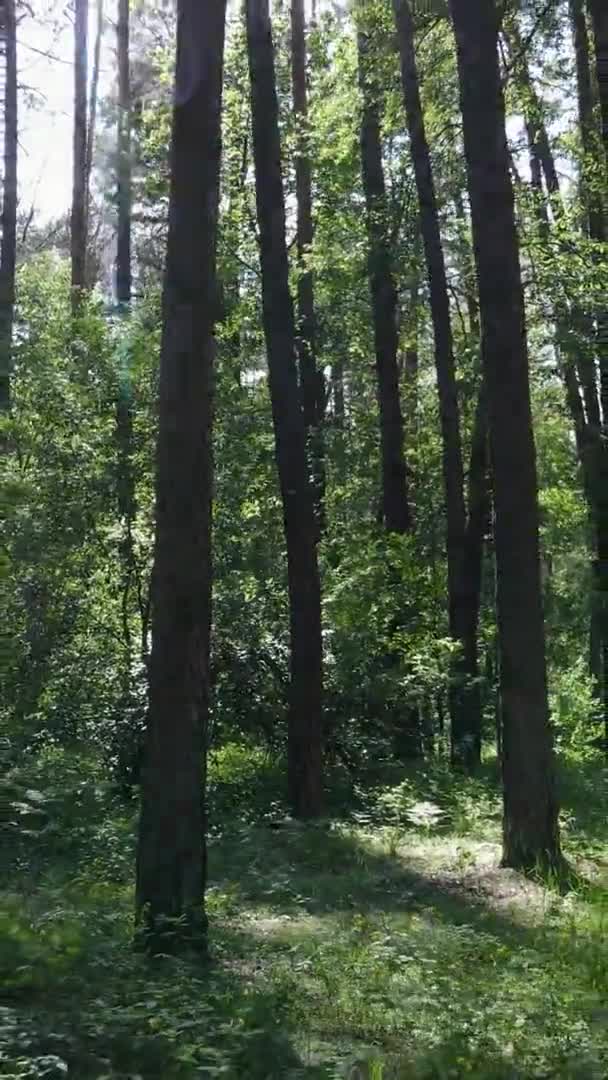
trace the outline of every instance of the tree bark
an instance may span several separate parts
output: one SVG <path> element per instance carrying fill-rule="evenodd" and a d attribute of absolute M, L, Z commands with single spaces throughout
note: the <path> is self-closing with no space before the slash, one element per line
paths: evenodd
<path fill-rule="evenodd" d="M 292 812 L 299 817 L 315 817 L 321 813 L 323 801 L 322 740 L 322 653 L 320 583 L 316 549 L 316 529 L 312 493 L 307 471 L 305 425 L 298 393 L 293 305 L 289 289 L 284 200 L 273 41 L 267 0 L 246 0 L 247 30 L 251 88 L 253 142 L 262 275 L 263 319 L 266 343 L 277 462 L 282 497 L 287 551 L 291 641 L 291 679 L 288 730 L 288 791 Z"/>
<path fill-rule="evenodd" d="M 95 142 L 101 50 L 101 46 L 103 31 L 103 0 L 97 0 L 97 22 L 94 48 L 89 107 L 87 134 L 86 163 L 86 198 L 87 236 L 89 232 L 89 222 L 91 202 L 91 180 Z M 91 275 L 87 274 L 88 285 L 94 284 L 88 279 Z"/>
<path fill-rule="evenodd" d="M 310 462 L 310 472 L 313 480 L 315 509 L 320 529 L 323 524 L 324 486 L 324 444 L 322 427 L 325 401 L 323 377 L 317 366 L 316 355 L 313 273 L 307 264 L 313 246 L 312 175 L 308 134 L 308 110 L 306 76 L 306 36 L 304 0 L 291 0 L 291 49 L 293 102 L 296 130 L 295 178 L 296 184 L 298 275 L 297 291 L 298 309 L 298 332 L 296 342 L 299 364 L 300 386 Z"/>
<path fill-rule="evenodd" d="M 131 212 L 132 194 L 131 171 L 131 98 L 129 49 L 130 45 L 130 0 L 119 0 L 117 32 L 118 88 L 117 175 L 117 198 L 118 218 L 116 274 L 116 293 L 119 304 L 129 305 L 131 299 L 132 280 L 131 257 Z"/>
<path fill-rule="evenodd" d="M 471 771 L 481 762 L 482 700 L 479 678 L 478 633 L 481 599 L 484 535 L 490 509 L 488 482 L 489 459 L 488 447 L 487 403 L 484 383 L 482 379 L 477 402 L 471 445 L 468 478 L 468 508 L 463 550 L 460 585 L 462 652 L 458 662 L 461 670 L 457 683 L 460 693 L 460 707 L 463 718 L 462 746 L 457 744 L 453 751 L 456 765 L 462 764 Z"/>
<path fill-rule="evenodd" d="M 599 96 L 602 127 L 602 137 L 606 161 L 606 167 L 608 171 L 608 8 L 604 0 L 587 0 L 593 31 L 595 51 L 595 64 Z"/>
<path fill-rule="evenodd" d="M 443 474 L 446 501 L 449 629 L 451 637 L 460 644 L 463 654 L 454 666 L 450 702 L 452 754 L 454 763 L 471 770 L 479 763 L 481 721 L 479 696 L 468 694 L 466 672 L 472 640 L 470 623 L 471 609 L 470 587 L 467 583 L 464 563 L 466 522 L 462 452 L 449 297 L 434 180 L 421 100 L 414 41 L 414 24 L 409 0 L 393 0 L 401 65 L 402 86 L 420 213 L 420 222 L 430 295 L 441 425 Z"/>
<path fill-rule="evenodd" d="M 219 190 L 223 55 L 226 0 L 178 0 L 177 55 L 172 130 L 169 226 L 163 299 L 156 493 L 156 520 L 153 583 L 152 651 L 150 661 L 150 696 L 139 833 L 136 898 L 138 921 L 153 947 L 167 948 L 166 928 L 192 945 L 203 942 L 205 929 L 204 900 L 206 861 L 204 793 L 208 711 L 210 612 L 211 601 L 212 381 L 215 346 L 213 332 L 217 306 L 216 251 Z M 181 922 L 167 927 L 167 919 Z"/>
<path fill-rule="evenodd" d="M 604 223 L 601 199 L 598 194 L 590 166 L 592 159 L 596 158 L 599 147 L 597 136 L 597 126 L 595 120 L 588 34 L 583 0 L 569 0 L 569 6 L 576 62 L 577 87 L 579 122 L 584 158 L 581 173 L 583 199 L 587 215 L 589 236 L 594 240 L 600 241 L 604 240 Z"/>
<path fill-rule="evenodd" d="M 581 173 L 581 184 L 587 219 L 588 233 L 591 240 L 601 244 L 607 240 L 606 221 L 601 193 L 598 189 L 597 181 L 592 163 L 597 160 L 600 150 L 595 119 L 587 27 L 583 0 L 569 0 L 576 61 L 579 125 L 584 158 Z M 604 425 L 608 425 L 608 315 L 605 309 L 596 312 L 597 326 L 596 342 L 600 368 L 600 398 Z M 601 421 L 598 407 L 590 421 L 599 427 Z M 587 362 L 593 368 L 595 381 L 595 357 L 590 357 Z M 604 78 L 608 80 L 608 74 L 604 68 Z M 600 26 L 599 40 L 602 47 Z M 608 20 L 604 14 L 603 23 Z M 598 66 L 598 76 L 602 73 Z M 604 86 L 604 94 L 608 93 Z"/>
<path fill-rule="evenodd" d="M 0 32 L 4 47 L 5 65 L 4 118 L 4 146 L 3 150 L 4 168 L 2 219 L 2 239 L 0 259 L 0 410 L 5 411 L 10 408 L 10 387 L 15 294 L 17 187 L 18 122 L 16 22 L 15 0 L 4 0 Z"/>
<path fill-rule="evenodd" d="M 74 53 L 74 105 L 73 128 L 73 177 L 71 227 L 71 278 L 73 311 L 77 313 L 86 281 L 87 221 L 87 83 L 88 61 L 88 0 L 75 0 Z"/>
<path fill-rule="evenodd" d="M 497 53 L 498 19 L 494 3 L 472 6 L 469 0 L 449 0 L 456 40 L 465 152 L 479 290 L 483 364 L 488 397 L 490 442 L 494 485 L 498 623 L 501 659 L 500 675 L 503 718 L 503 774 L 504 796 L 503 864 L 528 870 L 540 865 L 557 867 L 561 861 L 557 816 L 552 739 L 549 721 L 539 555 L 537 482 L 530 399 L 525 314 L 506 134 L 505 110 Z"/>
<path fill-rule="evenodd" d="M 561 366 L 567 402 L 572 419 L 585 496 L 588 505 L 594 555 L 591 574 L 590 669 L 600 703 L 606 702 L 608 673 L 602 665 L 603 639 L 608 640 L 606 621 L 608 580 L 602 570 L 602 552 L 608 552 L 608 488 L 606 443 L 601 437 L 599 404 L 595 363 L 592 347 L 593 330 L 589 316 L 578 307 L 556 306 L 555 319 L 557 334 L 556 350 L 563 355 Z M 521 80 L 529 110 L 528 126 L 533 126 L 542 169 L 550 196 L 553 213 L 557 220 L 563 219 L 560 185 L 540 103 L 526 63 L 516 23 L 512 22 L 506 34 L 511 56 L 519 58 L 516 67 L 517 77 Z M 580 327 L 586 346 L 582 350 L 572 343 L 572 327 Z M 541 221 L 542 230 L 546 231 L 545 217 Z M 598 334 L 600 349 L 603 344 Z"/>
<path fill-rule="evenodd" d="M 595 505 L 597 558 L 593 570 L 592 625 L 591 636 L 598 635 L 602 641 L 601 654 L 605 659 L 608 648 L 608 441 L 605 437 L 608 420 L 608 316 L 604 305 L 601 310 L 595 312 L 597 323 L 595 342 L 600 372 L 599 403 L 596 390 L 595 357 L 592 353 L 585 358 L 586 372 L 594 390 L 592 412 L 587 405 L 588 434 L 587 445 L 591 471 L 590 488 L 593 494 Z M 594 174 L 593 163 L 597 161 L 600 146 L 595 119 L 587 27 L 583 0 L 569 0 L 569 5 L 576 59 L 579 124 L 584 158 L 581 173 L 582 195 L 586 212 L 589 238 L 599 244 L 606 243 L 607 233 L 602 196 Z M 608 670 L 604 663 L 598 690 L 604 712 L 605 727 L 608 734 Z"/>
<path fill-rule="evenodd" d="M 397 294 L 393 275 L 391 246 L 389 238 L 388 213 L 382 158 L 380 121 L 380 88 L 374 74 L 374 60 L 370 35 L 363 24 L 365 17 L 365 0 L 360 0 L 361 22 L 358 32 L 359 76 L 362 105 L 360 140 L 363 184 L 366 202 L 369 245 L 368 268 L 372 302 L 379 411 L 382 470 L 382 514 L 386 531 L 406 534 L 412 527 L 412 516 L 410 507 L 404 449 L 404 429 L 400 398 L 397 355 L 398 349 L 397 317 L 398 313 Z"/>

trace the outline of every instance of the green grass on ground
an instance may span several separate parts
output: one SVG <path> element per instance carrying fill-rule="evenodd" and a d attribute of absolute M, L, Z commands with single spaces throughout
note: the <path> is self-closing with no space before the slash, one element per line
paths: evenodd
<path fill-rule="evenodd" d="M 566 851 L 576 874 L 570 889 L 562 890 L 499 868 L 500 803 L 492 766 L 477 780 L 456 779 L 440 766 L 415 771 L 377 770 L 351 790 L 343 777 L 332 778 L 333 803 L 328 821 L 305 827 L 283 820 L 280 767 L 261 753 L 230 747 L 216 755 L 211 767 L 210 956 L 206 965 L 191 959 L 146 960 L 131 949 L 133 815 L 107 788 L 94 764 L 56 751 L 5 781 L 3 847 L 8 872 L 2 879 L 0 939 L 0 1073 L 1 1077 L 89 1080 L 180 1080 L 198 1077 L 295 1078 L 502 1078 L 605 1078 L 608 1074 L 608 840 L 606 824 L 606 772 L 600 765 L 562 764 L 563 827 Z"/>

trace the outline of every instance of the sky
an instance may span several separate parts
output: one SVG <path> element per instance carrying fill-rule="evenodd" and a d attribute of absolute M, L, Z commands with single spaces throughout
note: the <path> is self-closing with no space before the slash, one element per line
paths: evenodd
<path fill-rule="evenodd" d="M 34 91 L 37 108 L 28 107 L 21 94 L 19 123 L 20 139 L 19 172 L 20 210 L 27 213 L 34 203 L 37 222 L 42 223 L 58 216 L 68 209 L 71 201 L 72 166 L 73 56 L 73 30 L 72 3 L 62 0 L 30 0 L 34 18 L 25 17 L 19 27 L 18 40 L 19 83 Z M 100 98 L 108 91 L 115 76 L 115 38 L 116 0 L 104 0 L 104 29 L 100 69 Z M 97 16 L 95 0 L 89 0 L 89 69 L 91 68 Z M 318 0 L 318 10 L 336 0 Z M 239 0 L 229 0 L 230 6 L 235 7 Z M 312 0 L 306 1 L 310 13 Z"/>
<path fill-rule="evenodd" d="M 32 0 L 33 17 L 26 16 L 19 25 L 18 38 L 19 83 L 25 90 L 20 97 L 19 133 L 20 137 L 19 164 L 20 212 L 28 213 L 34 205 L 36 221 L 41 224 L 68 211 L 71 200 L 72 167 L 73 53 L 73 29 L 72 4 L 64 0 Z M 104 0 L 104 35 L 102 42 L 99 91 L 102 98 L 109 90 L 115 77 L 115 36 L 116 0 Z M 89 63 L 90 69 L 96 30 L 96 2 L 90 0 Z M 509 137 L 516 140 L 520 134 L 521 122 L 517 118 L 510 118 L 508 128 Z M 318 11 L 327 6 L 344 7 L 344 0 L 317 0 Z M 527 163 L 522 161 L 522 170 L 525 176 Z M 228 0 L 234 7 L 240 0 Z M 313 0 L 307 0 L 308 14 Z M 34 108 L 28 98 L 32 98 L 37 104 Z"/>
<path fill-rule="evenodd" d="M 28 212 L 34 203 L 37 221 L 41 223 L 66 211 L 71 203 L 72 159 L 73 64 L 73 22 L 66 3 L 58 0 L 39 0 L 33 6 L 34 18 L 25 17 L 18 29 L 18 56 L 19 84 L 34 93 L 21 92 L 20 99 L 19 136 L 19 169 L 20 211 Z M 115 12 L 115 0 L 105 1 L 105 28 L 100 68 L 100 94 L 105 94 L 114 77 L 113 36 L 112 28 Z M 91 62 L 96 28 L 95 4 L 91 2 L 89 36 L 89 67 Z M 27 100 L 31 95 L 36 103 L 34 108 Z"/>

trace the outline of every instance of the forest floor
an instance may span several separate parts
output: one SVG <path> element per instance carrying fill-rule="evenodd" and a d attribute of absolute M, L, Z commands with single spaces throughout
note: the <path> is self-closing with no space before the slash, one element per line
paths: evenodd
<path fill-rule="evenodd" d="M 173 1080 L 199 1077 L 294 1078 L 501 1078 L 569 1078 L 605 1080 L 608 1075 L 608 881 L 607 770 L 599 764 L 561 761 L 562 832 L 573 875 L 568 888 L 499 868 L 500 803 L 495 766 L 489 764 L 478 779 L 456 779 L 440 764 L 416 769 L 382 768 L 353 784 L 341 773 L 332 778 L 330 810 L 324 823 L 302 826 L 283 817 L 280 764 L 258 751 L 229 747 L 215 754 L 211 765 L 209 875 L 210 957 L 205 963 L 192 958 L 147 960 L 132 950 L 133 810 L 109 790 L 96 763 L 57 750 L 10 775 L 8 873 L 2 882 L 0 940 L 0 1077 L 93 1080 Z"/>

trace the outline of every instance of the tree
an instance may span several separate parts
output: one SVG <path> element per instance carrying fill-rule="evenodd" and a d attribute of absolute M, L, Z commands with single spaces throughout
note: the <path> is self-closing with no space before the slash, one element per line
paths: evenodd
<path fill-rule="evenodd" d="M 409 0 L 393 0 L 400 56 L 402 85 L 419 206 L 420 220 L 430 297 L 441 427 L 443 475 L 446 502 L 449 632 L 462 651 L 454 666 L 450 698 L 452 753 L 454 762 L 470 770 L 480 762 L 481 704 L 476 686 L 477 672 L 477 648 L 476 643 L 482 546 L 478 530 L 483 528 L 483 519 L 473 515 L 476 526 L 474 543 L 470 524 L 466 522 L 462 452 L 450 306 L 434 179 L 421 99 L 414 40 L 414 22 Z M 480 446 L 473 457 L 476 463 L 483 452 L 484 434 L 479 435 Z M 469 550 L 464 554 L 467 537 Z M 486 471 L 482 461 L 482 475 Z"/>
<path fill-rule="evenodd" d="M 600 311 L 597 331 L 590 313 L 581 308 L 580 302 L 566 303 L 560 298 L 554 305 L 556 345 L 564 382 L 567 402 L 573 425 L 584 490 L 589 509 L 593 551 L 590 641 L 590 666 L 599 699 L 603 701 L 608 726 L 608 668 L 605 643 L 608 639 L 608 629 L 605 624 L 607 575 L 602 569 L 608 557 L 608 512 L 607 445 L 601 434 L 602 415 L 606 417 L 605 394 L 598 394 L 596 355 L 599 351 L 600 378 L 606 366 L 602 335 L 604 320 Z M 564 229 L 566 215 L 555 161 L 544 119 L 543 107 L 531 77 L 516 20 L 512 18 L 505 30 L 514 72 L 524 103 L 531 157 L 536 157 L 549 194 L 553 223 L 562 226 L 557 235 L 559 247 L 567 258 L 573 242 Z M 586 27 L 577 16 L 573 38 L 578 44 L 577 80 L 580 128 L 591 133 L 591 141 L 587 136 L 587 152 L 593 154 L 593 116 L 589 114 L 591 86 L 585 63 Z M 583 183 L 582 189 L 585 205 L 583 231 L 596 229 L 595 241 L 599 241 L 602 228 L 601 206 L 595 201 L 593 213 L 589 213 L 588 191 Z M 542 203 L 542 186 L 537 207 L 540 214 L 540 230 L 545 240 L 553 235 L 547 209 Z M 578 10 L 575 5 L 570 12 L 576 15 Z"/>
<path fill-rule="evenodd" d="M 488 398 L 490 443 L 494 488 L 498 627 L 501 666 L 500 675 L 503 717 L 503 783 L 504 797 L 503 864 L 526 869 L 559 865 L 560 853 L 551 730 L 549 724 L 539 556 L 537 483 L 530 400 L 525 313 L 505 124 L 505 110 L 497 54 L 498 18 L 494 3 L 474 7 L 466 0 L 450 0 L 450 11 L 455 32 L 465 153 L 479 291 L 483 363 Z"/>
<path fill-rule="evenodd" d="M 253 141 L 262 277 L 263 319 L 268 359 L 269 383 L 287 551 L 291 644 L 291 677 L 288 734 L 288 794 L 294 814 L 301 817 L 316 817 L 322 809 L 322 654 L 320 586 L 312 493 L 307 472 L 304 418 L 298 396 L 293 305 L 289 289 L 284 200 L 273 45 L 268 0 L 246 0 L 247 32 L 251 87 Z"/>
<path fill-rule="evenodd" d="M 74 105 L 73 128 L 73 174 L 71 228 L 71 276 L 73 309 L 78 310 L 81 292 L 86 283 L 87 223 L 87 81 L 88 59 L 88 0 L 75 0 L 74 49 Z"/>
<path fill-rule="evenodd" d="M 378 59 L 374 57 L 368 8 L 365 0 L 359 0 L 357 33 L 361 103 L 360 141 L 362 174 L 366 205 L 369 249 L 368 256 L 368 271 L 372 303 L 380 429 L 382 480 L 382 518 L 388 532 L 407 533 L 412 526 L 404 448 L 404 431 L 399 389 L 397 320 L 398 316 L 398 300 L 393 271 L 381 143 L 380 84 L 374 68 Z"/>
<path fill-rule="evenodd" d="M 596 327 L 595 340 L 590 342 L 586 365 L 585 398 L 591 454 L 591 488 L 595 497 L 597 549 L 597 558 L 594 565 L 594 582 L 591 657 L 604 707 L 606 746 L 608 752 L 608 440 L 604 437 L 608 417 L 608 349 L 607 345 L 608 315 L 603 302 L 600 310 L 595 312 Z M 596 245 L 595 262 L 601 257 L 597 254 L 608 239 L 602 194 L 605 185 L 597 182 L 597 164 L 601 149 L 597 129 L 590 61 L 589 41 L 583 0 L 569 0 L 576 66 L 579 125 L 582 147 L 581 186 L 586 228 L 590 239 Z M 599 362 L 600 379 L 599 400 L 596 373 L 596 355 Z M 602 22 L 596 44 L 602 47 Z M 598 72 L 600 80 L 605 73 L 599 65 Z M 600 82 L 600 103 L 602 103 L 602 87 Z M 599 175 L 603 172 L 600 164 Z"/>
<path fill-rule="evenodd" d="M 149 667 L 150 687 L 137 862 L 136 906 L 138 922 L 154 944 L 163 934 L 165 919 L 180 919 L 184 939 L 199 942 L 205 930 L 204 897 L 206 866 L 204 791 L 207 735 L 211 585 L 212 379 L 215 346 L 213 332 L 217 305 L 216 250 L 219 186 L 225 0 L 179 0 L 175 89 L 172 126 L 170 211 L 163 302 L 156 492 L 156 518 L 153 581 L 152 650 Z"/>
<path fill-rule="evenodd" d="M 7 410 L 10 405 L 10 380 L 15 290 L 17 204 L 17 161 L 18 139 L 17 86 L 17 57 L 15 0 L 5 0 L 0 17 L 0 39 L 4 46 L 5 68 L 4 115 L 4 164 L 2 222 L 2 241 L 0 259 L 0 409 Z"/>
<path fill-rule="evenodd" d="M 131 299 L 131 203 L 132 199 L 131 186 L 131 95 L 129 49 L 130 25 L 130 0 L 119 0 L 117 30 L 118 88 L 117 172 L 117 206 L 118 212 L 116 278 L 116 289 L 117 299 L 120 304 L 129 304 Z"/>
<path fill-rule="evenodd" d="M 316 357 L 313 274 L 307 262 L 311 254 L 313 241 L 312 180 L 308 133 L 308 112 L 306 74 L 306 34 L 304 0 L 291 0 L 291 51 L 293 104 L 296 127 L 296 148 L 295 167 L 297 219 L 298 283 L 297 289 L 298 323 L 297 348 L 304 420 L 308 439 L 314 485 L 315 507 L 319 523 L 323 521 L 324 455 L 322 426 L 325 404 L 325 394 L 322 375 L 317 368 Z"/>
<path fill-rule="evenodd" d="M 134 524 L 137 512 L 136 483 L 133 459 L 133 389 L 131 352 L 126 334 L 122 346 L 124 361 L 119 368 L 116 405 L 116 439 L 118 452 L 117 475 L 117 503 L 122 525 L 120 546 L 123 584 L 123 609 L 128 610 L 129 597 L 135 585 L 138 596 L 141 620 L 141 659 L 145 664 L 148 658 L 146 601 L 143 602 L 142 573 L 136 556 L 134 538 Z M 116 297 L 122 317 L 128 314 L 131 302 L 131 213 L 132 191 L 131 150 L 131 96 L 129 42 L 130 0 L 119 0 L 117 29 L 118 89 L 118 110 L 116 168 L 117 235 L 116 276 Z M 128 701 L 131 696 L 131 636 L 125 633 L 124 700 Z"/>
<path fill-rule="evenodd" d="M 606 161 L 606 167 L 608 171 L 608 10 L 603 0 L 588 0 L 588 5 L 593 31 L 595 51 L 595 65 L 600 104 L 600 109 L 602 125 L 602 135 Z"/>
<path fill-rule="evenodd" d="M 594 178 L 592 162 L 597 160 L 599 144 L 594 106 L 590 59 L 589 40 L 583 0 L 569 0 L 569 6 L 575 53 L 579 124 L 583 154 L 581 174 L 583 197 L 590 239 L 601 242 L 605 237 L 603 209 L 597 183 Z"/>
<path fill-rule="evenodd" d="M 87 221 L 87 237 L 89 230 L 89 218 L 91 198 L 91 179 L 95 146 L 96 126 L 100 68 L 101 48 L 103 33 L 103 21 L 104 17 L 103 0 L 97 0 L 96 13 L 96 29 L 93 56 L 93 66 L 92 70 L 86 140 L 87 144 L 86 151 L 86 163 L 85 170 Z"/>

